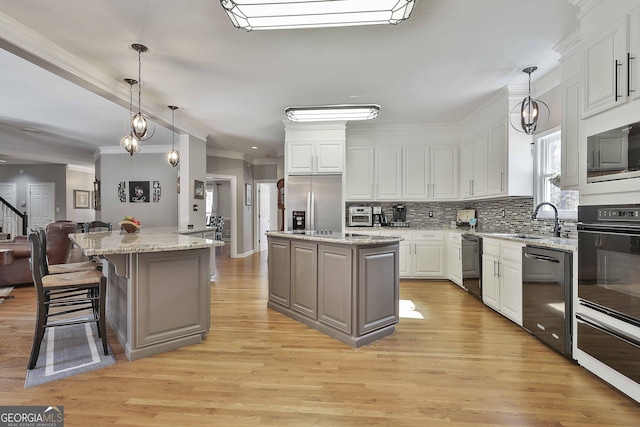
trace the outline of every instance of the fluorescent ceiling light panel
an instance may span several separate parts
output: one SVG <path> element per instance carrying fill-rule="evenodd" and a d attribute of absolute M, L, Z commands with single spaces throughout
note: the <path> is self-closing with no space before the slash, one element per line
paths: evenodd
<path fill-rule="evenodd" d="M 332 121 L 343 121 L 366 120 L 375 119 L 378 115 L 380 108 L 378 105 L 327 105 L 325 106 L 289 107 L 285 109 L 285 113 L 290 121 L 297 122 Z"/>
<path fill-rule="evenodd" d="M 409 18 L 416 0 L 257 0 L 219 0 L 235 27 L 248 31 L 259 30 L 330 27 L 383 24 L 397 24 Z"/>

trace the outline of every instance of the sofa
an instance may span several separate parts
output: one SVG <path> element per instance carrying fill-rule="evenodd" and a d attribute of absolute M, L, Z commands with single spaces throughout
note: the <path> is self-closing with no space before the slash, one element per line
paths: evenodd
<path fill-rule="evenodd" d="M 13 262 L 6 265 L 0 265 L 0 287 L 11 286 L 25 284 L 32 284 L 33 282 L 29 265 L 29 260 L 31 253 L 30 245 L 27 236 L 17 236 L 12 242 L 0 242 L 0 249 L 13 249 Z M 61 264 L 66 262 L 71 250 L 72 243 L 68 235 L 77 231 L 77 223 L 69 221 L 59 221 L 48 224 L 46 228 L 47 244 L 46 252 L 50 264 Z"/>

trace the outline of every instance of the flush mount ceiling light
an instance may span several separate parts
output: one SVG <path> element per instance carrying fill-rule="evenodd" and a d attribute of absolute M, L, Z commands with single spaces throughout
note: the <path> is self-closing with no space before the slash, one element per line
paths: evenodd
<path fill-rule="evenodd" d="M 141 149 L 142 145 L 139 140 L 134 134 L 131 128 L 130 124 L 132 120 L 133 116 L 132 103 L 132 86 L 138 83 L 138 81 L 134 79 L 125 78 L 124 81 L 130 85 L 130 94 L 129 113 L 129 117 L 125 121 L 125 132 L 129 132 L 120 140 L 120 146 L 131 155 L 138 153 Z"/>
<path fill-rule="evenodd" d="M 344 105 L 309 106 L 301 107 L 289 107 L 285 109 L 285 113 L 288 119 L 293 122 L 335 121 L 344 121 L 367 120 L 375 119 L 378 115 L 381 107 L 375 104 L 367 105 L 346 104 Z"/>
<path fill-rule="evenodd" d="M 536 100 L 531 97 L 531 73 L 537 70 L 537 66 L 533 66 L 522 69 L 522 71 L 527 74 L 529 78 L 528 95 L 522 102 L 515 106 L 511 113 L 510 117 L 513 118 L 516 110 L 520 109 L 520 119 L 519 128 L 510 118 L 510 123 L 515 130 L 530 135 L 534 134 L 538 125 L 544 126 L 550 118 L 550 111 L 547 104 L 540 100 Z"/>
<path fill-rule="evenodd" d="M 235 27 L 248 31 L 261 30 L 307 28 L 351 26 L 381 24 L 397 24 L 409 18 L 416 0 L 265 0 L 219 0 Z"/>
<path fill-rule="evenodd" d="M 168 106 L 172 111 L 172 148 L 169 152 L 166 157 L 167 163 L 173 167 L 177 166 L 179 162 L 179 152 L 175 148 L 175 110 L 180 107 L 174 106 Z"/>
<path fill-rule="evenodd" d="M 131 118 L 131 127 L 133 134 L 137 137 L 139 141 L 145 141 L 152 137 L 155 131 L 155 128 L 149 117 L 141 112 L 141 88 L 142 84 L 141 77 L 141 53 L 149 51 L 147 47 L 141 44 L 132 44 L 130 47 L 138 52 L 138 113 Z"/>

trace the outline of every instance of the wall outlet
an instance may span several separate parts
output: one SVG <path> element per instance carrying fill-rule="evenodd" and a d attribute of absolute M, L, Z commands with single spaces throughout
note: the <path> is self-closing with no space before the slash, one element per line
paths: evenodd
<path fill-rule="evenodd" d="M 502 212 L 502 217 L 505 218 L 506 216 L 506 210 L 503 209 Z"/>
<path fill-rule="evenodd" d="M 431 219 L 434 215 L 434 212 L 432 211 L 428 211 L 428 215 Z"/>

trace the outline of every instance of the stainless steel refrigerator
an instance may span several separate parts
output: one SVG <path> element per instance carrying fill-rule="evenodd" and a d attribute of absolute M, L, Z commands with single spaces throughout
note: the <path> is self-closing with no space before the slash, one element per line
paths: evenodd
<path fill-rule="evenodd" d="M 292 226 L 294 222 L 294 212 L 299 214 L 304 211 L 304 230 L 309 231 L 327 230 L 338 233 L 342 232 L 343 218 L 345 216 L 342 198 L 342 175 L 314 175 L 312 176 L 289 176 L 285 196 L 288 230 L 293 230 Z"/>

